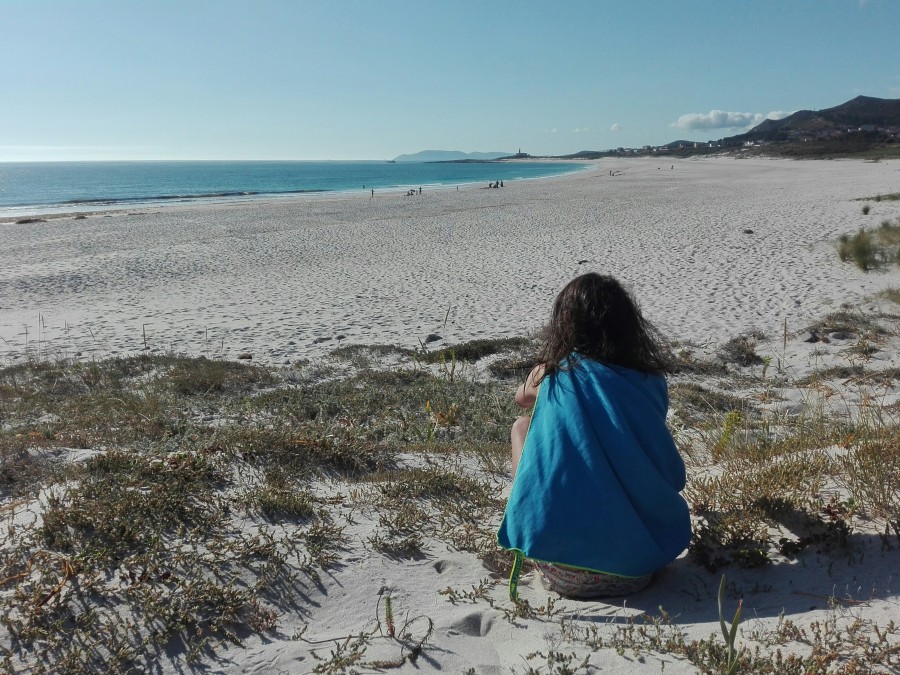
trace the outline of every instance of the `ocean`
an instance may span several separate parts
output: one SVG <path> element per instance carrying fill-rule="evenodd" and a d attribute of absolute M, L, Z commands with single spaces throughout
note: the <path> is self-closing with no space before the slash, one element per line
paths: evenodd
<path fill-rule="evenodd" d="M 432 163 L 428 162 L 346 161 L 131 161 L 127 162 L 84 162 L 0 163 L 0 217 L 23 216 L 43 213 L 83 211 L 181 202 L 245 200 L 317 193 L 419 189 L 537 178 L 579 171 L 587 165 L 581 164 L 543 162 Z"/>

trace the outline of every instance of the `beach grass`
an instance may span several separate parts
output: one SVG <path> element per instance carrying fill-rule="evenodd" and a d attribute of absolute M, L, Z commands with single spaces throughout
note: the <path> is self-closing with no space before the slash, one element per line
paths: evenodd
<path fill-rule="evenodd" d="M 857 201 L 872 201 L 876 202 L 887 201 L 896 201 L 900 200 L 900 192 L 893 193 L 877 194 L 870 197 L 858 198 Z"/>
<path fill-rule="evenodd" d="M 92 361 L 32 361 L 0 369 L 0 491 L 7 528 L 0 549 L 0 619 L 8 635 L 0 644 L 5 672 L 142 672 L 162 653 L 199 664 L 226 646 L 277 630 L 283 615 L 300 610 L 325 573 L 352 565 L 360 553 L 393 561 L 418 561 L 448 549 L 472 555 L 486 575 L 505 576 L 511 559 L 495 543 L 508 471 L 508 433 L 518 411 L 511 399 L 517 380 L 533 365 L 534 340 L 482 341 L 425 353 L 388 347 L 343 347 L 321 362 L 285 369 L 174 355 L 148 355 Z M 872 399 L 849 415 L 836 415 L 815 396 L 828 382 L 856 378 L 860 384 L 897 376 L 856 363 L 799 379 L 791 385 L 808 392 L 809 402 L 800 416 L 775 412 L 764 405 L 775 396 L 759 366 L 762 335 L 743 335 L 721 348 L 717 361 L 698 359 L 686 348 L 670 387 L 673 429 L 688 466 L 687 498 L 695 522 L 689 557 L 703 574 L 718 575 L 729 567 L 752 568 L 790 564 L 826 565 L 858 555 L 854 536 L 875 527 L 885 546 L 900 546 L 900 430 Z M 551 602 L 541 607 L 499 600 L 489 584 L 472 579 L 471 591 L 448 587 L 441 593 L 452 603 L 485 603 L 511 622 L 540 621 L 556 627 L 567 648 L 534 653 L 525 660 L 533 672 L 574 672 L 587 668 L 586 653 L 603 647 L 636 654 L 673 653 L 708 672 L 813 672 L 851 663 L 862 672 L 898 666 L 897 627 L 835 622 L 804 627 L 785 619 L 746 650 L 724 638 L 690 639 L 664 610 L 607 630 L 570 623 Z M 399 624 L 396 601 L 377 609 L 377 628 L 350 636 L 316 663 L 316 672 L 349 672 L 413 660 L 427 648 L 433 620 L 414 613 Z M 815 330 L 873 336 L 885 334 L 880 321 L 849 307 L 822 318 Z M 394 650 L 387 661 L 366 655 L 375 647 Z M 358 529 L 363 519 L 371 524 L 362 538 Z"/>
<path fill-rule="evenodd" d="M 727 363 L 734 363 L 740 366 L 749 366 L 763 363 L 763 359 L 756 352 L 757 343 L 763 336 L 759 334 L 751 334 L 738 335 L 730 339 L 720 348 L 720 355 L 723 361 Z"/>
<path fill-rule="evenodd" d="M 893 221 L 885 218 L 877 228 L 860 228 L 856 234 L 850 235 L 840 235 L 838 242 L 838 255 L 843 262 L 852 262 L 865 272 L 900 262 L 900 218 Z M 868 214 L 868 204 L 862 208 L 864 214 Z"/>
<path fill-rule="evenodd" d="M 900 288 L 894 287 L 889 287 L 884 289 L 877 294 L 878 297 L 886 299 L 895 304 L 900 304 Z"/>

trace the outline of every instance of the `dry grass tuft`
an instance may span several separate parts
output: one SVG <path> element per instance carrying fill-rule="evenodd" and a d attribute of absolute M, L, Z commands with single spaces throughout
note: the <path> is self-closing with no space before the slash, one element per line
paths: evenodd
<path fill-rule="evenodd" d="M 843 262 L 853 262 L 864 271 L 875 269 L 900 261 L 900 218 L 896 222 L 882 220 L 880 227 L 871 229 L 861 228 L 855 235 L 840 235 L 838 242 L 838 255 Z M 868 214 L 868 204 L 863 207 L 863 214 Z"/>
<path fill-rule="evenodd" d="M 721 348 L 719 353 L 722 360 L 727 363 L 733 363 L 740 366 L 745 367 L 762 364 L 764 360 L 757 354 L 756 349 L 758 342 L 763 337 L 758 334 L 752 333 L 734 337 L 727 341 Z"/>

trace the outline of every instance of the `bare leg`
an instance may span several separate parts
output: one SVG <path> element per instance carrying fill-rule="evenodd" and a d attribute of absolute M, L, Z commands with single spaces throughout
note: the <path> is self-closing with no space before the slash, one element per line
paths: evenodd
<path fill-rule="evenodd" d="M 511 435 L 512 477 L 514 478 L 516 473 L 517 467 L 520 460 L 526 436 L 529 426 L 531 418 L 527 416 L 520 416 L 514 423 L 511 430 Z"/>

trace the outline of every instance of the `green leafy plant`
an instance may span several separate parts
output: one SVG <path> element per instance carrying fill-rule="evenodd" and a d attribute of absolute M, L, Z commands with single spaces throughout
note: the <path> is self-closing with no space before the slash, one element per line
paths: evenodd
<path fill-rule="evenodd" d="M 717 596 L 720 627 L 726 647 L 726 655 L 723 670 L 724 675 L 733 675 L 738 672 L 741 662 L 741 656 L 743 649 L 738 650 L 736 647 L 737 631 L 740 621 L 742 609 L 742 600 L 739 601 L 734 615 L 729 625 L 725 621 L 723 605 L 726 586 L 726 577 L 722 575 Z"/>

